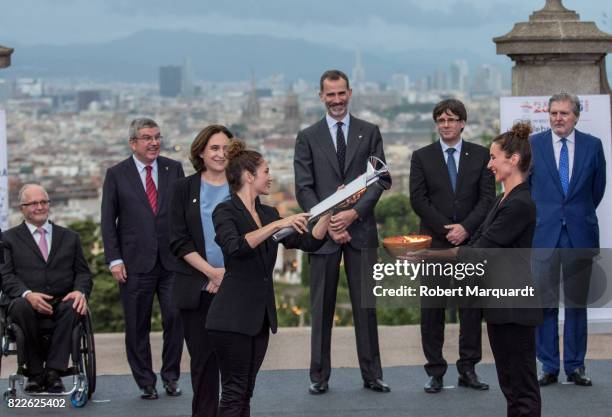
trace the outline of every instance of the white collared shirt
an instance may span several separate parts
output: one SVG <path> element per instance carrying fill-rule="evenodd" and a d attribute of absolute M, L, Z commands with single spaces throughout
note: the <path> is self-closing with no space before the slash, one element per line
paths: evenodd
<path fill-rule="evenodd" d="M 48 220 L 41 226 L 46 232 L 45 238 L 47 242 L 47 246 L 49 253 L 47 253 L 47 257 L 51 251 L 52 233 L 52 226 Z M 29 223 L 26 221 L 25 223 L 33 237 L 36 243 L 37 247 L 40 240 L 40 234 L 38 231 L 38 227 Z"/>
<path fill-rule="evenodd" d="M 338 121 L 333 118 L 328 114 L 326 114 L 326 121 L 328 125 L 335 149 L 337 150 L 337 138 L 336 140 L 337 132 L 337 125 Z M 348 133 L 350 121 L 350 115 L 348 112 L 341 121 L 343 124 L 342 129 L 346 142 L 348 148 Z"/>
<path fill-rule="evenodd" d="M 463 139 L 461 138 L 458 143 L 454 146 L 453 147 L 456 151 L 453 155 L 457 169 L 457 171 L 459 171 L 459 167 L 460 157 L 462 147 Z M 449 146 L 440 138 L 439 140 L 442 150 L 445 162 L 448 164 L 448 156 L 447 149 L 452 148 Z"/>
<path fill-rule="evenodd" d="M 568 150 L 569 168 L 569 179 L 571 179 L 573 168 L 575 149 L 575 130 L 571 130 L 573 131 L 566 137 L 567 141 L 566 142 Z M 561 137 L 555 134 L 551 128 L 553 150 L 557 169 L 559 168 L 560 155 L 562 147 Z"/>
<path fill-rule="evenodd" d="M 146 165 L 139 161 L 133 154 L 133 158 L 135 163 L 142 182 L 144 188 L 146 193 Z M 152 167 L 151 174 L 157 190 L 158 188 L 158 164 L 156 159 L 151 165 Z"/>

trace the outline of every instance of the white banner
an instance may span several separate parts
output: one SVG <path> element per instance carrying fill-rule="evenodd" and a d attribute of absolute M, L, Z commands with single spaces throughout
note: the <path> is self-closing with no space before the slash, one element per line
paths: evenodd
<path fill-rule="evenodd" d="M 6 114 L 4 110 L 0 108 L 0 228 L 4 230 L 8 229 L 9 223 L 8 214 L 9 216 L 8 196 L 9 192 L 8 187 L 8 176 L 7 153 L 6 128 Z"/>
<path fill-rule="evenodd" d="M 612 143 L 610 99 L 609 95 L 584 95 L 579 97 L 581 104 L 581 113 L 576 129 L 597 137 L 602 141 L 606 162 L 606 177 L 607 182 L 605 195 L 597 210 L 597 216 L 599 221 L 600 239 L 600 247 L 605 248 L 612 248 L 612 217 L 608 214 L 612 212 L 612 155 Z M 500 131 L 504 132 L 510 129 L 513 124 L 519 121 L 530 121 L 535 133 L 550 129 L 548 110 L 548 96 L 544 97 L 500 97 Z M 612 309 L 604 308 L 589 309 L 589 320 L 591 324 L 598 321 L 604 321 L 609 322 L 612 318 Z M 563 319 L 563 311 L 559 318 Z"/>

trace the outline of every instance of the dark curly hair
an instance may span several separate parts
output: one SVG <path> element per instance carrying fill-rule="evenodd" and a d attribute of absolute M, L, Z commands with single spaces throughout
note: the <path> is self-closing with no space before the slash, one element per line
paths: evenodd
<path fill-rule="evenodd" d="M 190 160 L 196 172 L 202 172 L 207 170 L 203 160 L 200 155 L 205 149 L 211 137 L 218 133 L 224 133 L 229 139 L 233 139 L 233 134 L 224 125 L 213 124 L 206 127 L 199 132 L 191 144 L 190 155 Z"/>
<path fill-rule="evenodd" d="M 496 143 L 508 158 L 513 154 L 519 154 L 520 160 L 518 167 L 522 173 L 528 173 L 531 167 L 532 154 L 530 145 L 529 136 L 532 131 L 532 127 L 529 123 L 519 122 L 514 124 L 510 130 L 504 133 L 499 135 L 493 139 L 493 143 Z"/>

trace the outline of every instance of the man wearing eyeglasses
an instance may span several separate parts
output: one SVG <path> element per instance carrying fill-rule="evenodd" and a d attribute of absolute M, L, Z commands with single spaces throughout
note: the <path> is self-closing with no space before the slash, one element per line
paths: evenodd
<path fill-rule="evenodd" d="M 48 392 L 61 393 L 65 390 L 59 374 L 67 370 L 69 359 L 72 349 L 72 331 L 79 318 L 87 312 L 87 300 L 92 288 L 92 276 L 82 250 L 79 234 L 48 221 L 50 199 L 44 188 L 35 184 L 25 184 L 19 192 L 20 209 L 24 218 L 23 223 L 3 233 L 6 260 L 0 267 L 3 297 L 0 304 L 8 306 L 8 315 L 23 331 L 26 343 L 25 360 L 28 376 L 25 390 L 30 393 Z M 39 321 L 49 318 L 55 323 L 50 345 L 46 359 L 41 351 L 42 341 L 39 332 Z"/>
<path fill-rule="evenodd" d="M 178 179 L 185 176 L 180 162 L 160 156 L 161 136 L 159 127 L 153 119 L 140 118 L 132 121 L 129 128 L 129 144 L 133 153 L 130 157 L 107 170 L 103 188 L 101 224 L 106 260 L 115 279 L 119 282 L 120 295 L 125 317 L 125 338 L 127 357 L 134 377 L 141 391 L 141 399 L 157 399 L 156 375 L 152 369 L 151 347 L 149 338 L 153 298 L 156 293 L 162 314 L 163 342 L 161 376 L 166 393 L 171 396 L 182 395 L 178 384 L 183 343 L 183 333 L 178 311 L 171 303 L 171 294 L 174 278 L 171 271 L 175 269 L 175 258 L 170 254 L 168 229 L 169 225 L 168 210 L 171 186 Z"/>
<path fill-rule="evenodd" d="M 463 103 L 455 98 L 440 101 L 433 109 L 433 119 L 436 124 L 439 140 L 416 151 L 412 155 L 410 174 L 410 198 L 413 209 L 420 218 L 420 233 L 432 236 L 432 248 L 449 248 L 465 244 L 483 221 L 495 196 L 494 177 L 488 169 L 489 151 L 482 146 L 463 140 L 462 135 L 467 119 L 467 112 Z M 447 363 L 443 356 L 445 313 L 445 299 L 433 299 L 421 298 L 421 338 L 426 361 L 425 370 L 430 378 L 424 388 L 426 393 L 439 393 L 443 387 L 443 377 L 447 369 Z M 474 367 L 481 359 L 481 327 L 482 311 L 478 309 L 459 308 L 460 329 L 459 342 L 459 358 L 456 364 L 459 374 L 458 385 L 480 390 L 487 390 L 489 385 L 479 380 Z M 436 283 L 449 285 L 449 278 L 442 278 Z"/>
<path fill-rule="evenodd" d="M 533 244 L 534 249 L 532 266 L 543 304 L 544 323 L 537 328 L 537 356 L 542 365 L 542 373 L 539 377 L 540 387 L 558 383 L 560 364 L 558 321 L 559 303 L 559 290 L 562 276 L 564 295 L 565 314 L 563 338 L 563 366 L 568 381 L 580 386 L 591 386 L 592 382 L 585 372 L 585 358 L 587 347 L 587 303 L 593 256 L 599 252 L 599 230 L 596 209 L 604 195 L 606 183 L 606 163 L 600 139 L 575 129 L 580 116 L 580 101 L 576 95 L 561 92 L 549 98 L 549 120 L 551 129 L 531 136 L 533 167 L 530 178 L 531 193 L 537 209 L 537 218 Z"/>

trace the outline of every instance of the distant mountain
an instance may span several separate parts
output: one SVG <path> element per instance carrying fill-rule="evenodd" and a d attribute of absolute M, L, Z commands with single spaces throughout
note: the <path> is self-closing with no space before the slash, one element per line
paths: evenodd
<path fill-rule="evenodd" d="M 337 48 L 295 39 L 284 39 L 260 35 L 219 35 L 180 31 L 150 31 L 138 32 L 124 38 L 103 43 L 75 44 L 63 46 L 20 46 L 14 43 L 13 66 L 1 75 L 9 77 L 63 77 L 91 79 L 100 81 L 155 82 L 158 78 L 158 68 L 163 65 L 181 64 L 186 57 L 191 57 L 196 79 L 215 81 L 247 80 L 252 69 L 259 78 L 275 73 L 284 73 L 287 80 L 302 78 L 309 80 L 317 80 L 323 70 L 336 67 L 351 72 L 355 58 L 355 51 Z M 469 50 L 452 49 L 448 50 L 409 50 L 399 53 L 362 53 L 362 60 L 367 80 L 388 80 L 392 73 L 401 71 L 413 78 L 430 74 L 438 68 L 448 69 L 450 62 L 455 59 L 466 59 L 472 70 L 481 63 L 504 63 L 503 59 L 494 55 L 484 58 Z"/>

